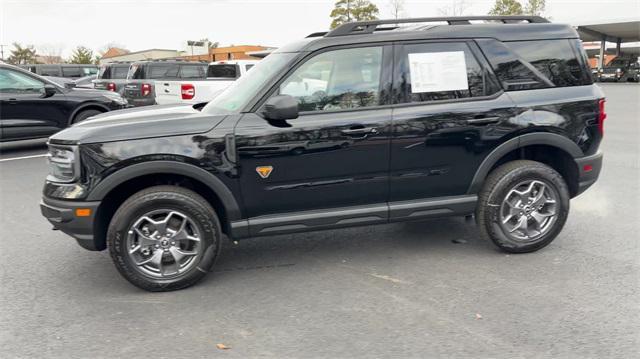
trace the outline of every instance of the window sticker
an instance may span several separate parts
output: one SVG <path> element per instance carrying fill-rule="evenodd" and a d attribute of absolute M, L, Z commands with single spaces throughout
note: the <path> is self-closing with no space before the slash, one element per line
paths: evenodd
<path fill-rule="evenodd" d="M 409 60 L 411 80 L 411 93 L 417 93 L 447 91 L 464 90 L 468 90 L 467 70 L 464 51 L 454 51 L 450 52 L 412 53 L 408 54 Z"/>

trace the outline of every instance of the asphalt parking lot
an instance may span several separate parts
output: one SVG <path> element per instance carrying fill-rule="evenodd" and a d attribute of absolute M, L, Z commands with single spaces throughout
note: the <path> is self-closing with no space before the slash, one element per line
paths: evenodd
<path fill-rule="evenodd" d="M 640 353 L 640 216 L 640 86 L 633 84 L 604 84 L 608 111 L 603 149 L 605 153 L 604 171 L 595 186 L 571 202 L 571 214 L 563 231 L 553 244 L 534 254 L 508 255 L 481 241 L 473 223 L 459 218 L 250 239 L 237 244 L 227 243 L 212 275 L 190 289 L 167 293 L 147 293 L 132 286 L 117 274 L 107 252 L 89 252 L 79 247 L 70 237 L 54 231 L 38 211 L 41 188 L 46 173 L 44 141 L 5 144 L 0 146 L 0 356 L 4 358 L 29 357 L 63 358 L 116 357 L 193 358 L 216 357 L 244 358 L 263 357 L 331 358 L 342 357 L 493 357 L 632 358 Z M 215 345 L 223 344 L 231 349 L 221 350 Z"/>

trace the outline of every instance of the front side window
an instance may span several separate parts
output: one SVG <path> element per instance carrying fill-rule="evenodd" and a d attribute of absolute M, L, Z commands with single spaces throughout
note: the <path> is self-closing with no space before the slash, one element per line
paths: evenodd
<path fill-rule="evenodd" d="M 394 98 L 395 103 L 415 103 L 486 96 L 498 92 L 499 88 L 492 78 L 482 67 L 471 52 L 467 44 L 463 42 L 454 42 L 450 43 L 429 43 L 401 45 L 397 46 L 395 75 Z"/>
<path fill-rule="evenodd" d="M 0 69 L 0 93 L 39 93 L 43 91 L 44 83 L 41 82 L 27 75 L 14 71 L 2 68 L 4 69 Z"/>
<path fill-rule="evenodd" d="M 300 111 L 319 111 L 340 110 L 376 106 L 380 104 L 382 57 L 382 47 L 366 47 L 364 48 L 343 49 L 324 52 L 315 56 L 296 69 L 279 87 L 279 94 L 294 96 L 298 101 Z"/>

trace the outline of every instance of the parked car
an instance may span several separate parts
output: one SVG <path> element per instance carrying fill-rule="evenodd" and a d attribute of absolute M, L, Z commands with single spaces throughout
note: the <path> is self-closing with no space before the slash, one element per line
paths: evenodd
<path fill-rule="evenodd" d="M 126 102 L 120 95 L 107 92 L 87 89 L 66 88 L 45 78 L 12 65 L 0 64 L 0 142 L 46 137 L 75 123 L 81 122 L 92 116 L 108 111 L 125 108 Z"/>
<path fill-rule="evenodd" d="M 131 64 L 124 89 L 124 96 L 132 106 L 144 106 L 156 104 L 155 93 L 155 80 L 205 79 L 207 63 L 177 61 L 144 61 Z"/>
<path fill-rule="evenodd" d="M 598 75 L 598 80 L 603 82 L 607 81 L 624 82 L 636 82 L 640 81 L 640 64 L 637 58 L 618 57 L 599 70 Z"/>
<path fill-rule="evenodd" d="M 46 76 L 42 76 L 45 78 L 63 87 L 68 88 L 79 88 L 94 89 L 94 80 L 96 79 L 96 75 L 90 75 L 76 79 Z"/>
<path fill-rule="evenodd" d="M 84 249 L 108 250 L 119 272 L 132 284 L 151 291 L 173 290 L 191 286 L 209 272 L 222 246 L 222 233 L 233 239 L 450 216 L 475 216 L 480 236 L 507 252 L 521 253 L 539 250 L 558 237 L 569 215 L 569 202 L 596 182 L 602 165 L 602 153 L 598 151 L 606 116 L 604 94 L 592 81 L 581 41 L 572 26 L 551 23 L 537 16 L 488 16 L 421 19 L 401 19 L 346 23 L 329 32 L 317 34 L 273 52 L 204 107 L 180 105 L 150 109 L 125 110 L 113 115 L 105 114 L 54 135 L 49 140 L 51 170 L 43 190 L 42 214 L 58 229 L 74 237 Z M 299 94 L 306 80 L 327 81 L 322 90 Z M 316 140 L 325 143 L 312 150 L 293 151 L 298 144 Z M 423 23 L 428 26 L 396 27 L 404 23 Z"/>
<path fill-rule="evenodd" d="M 184 78 L 177 80 L 163 80 L 155 82 L 155 98 L 157 104 L 188 103 L 193 104 L 207 102 L 211 100 L 224 89 L 230 85 L 238 78 L 246 74 L 249 69 L 259 62 L 256 60 L 237 60 L 235 61 L 226 61 L 214 62 L 208 65 L 206 79 L 192 78 Z"/>
<path fill-rule="evenodd" d="M 124 88 L 127 81 L 127 76 L 131 62 L 115 62 L 106 64 L 100 66 L 97 78 L 94 83 L 96 89 L 106 90 L 123 94 Z"/>
<path fill-rule="evenodd" d="M 43 76 L 70 78 L 79 78 L 97 74 L 98 70 L 97 65 L 85 64 L 26 64 L 18 66 L 33 73 Z"/>

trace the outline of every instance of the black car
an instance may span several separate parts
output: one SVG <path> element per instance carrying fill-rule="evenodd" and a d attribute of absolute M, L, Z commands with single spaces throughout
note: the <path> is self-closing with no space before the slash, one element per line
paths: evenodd
<path fill-rule="evenodd" d="M 163 60 L 161 61 L 146 61 L 136 62 L 131 65 L 128 73 L 123 95 L 132 106 L 144 106 L 156 104 L 155 97 L 155 80 L 162 80 L 199 79 L 206 79 L 207 63 Z"/>
<path fill-rule="evenodd" d="M 598 71 L 598 81 L 607 82 L 605 81 L 624 82 L 640 82 L 640 64 L 637 58 L 632 58 L 618 57 L 610 62 L 604 67 Z"/>
<path fill-rule="evenodd" d="M 127 76 L 131 62 L 115 62 L 102 65 L 100 67 L 97 78 L 94 82 L 95 88 L 119 93 L 123 95 L 124 87 L 127 81 Z"/>
<path fill-rule="evenodd" d="M 88 64 L 26 64 L 18 66 L 33 73 L 43 76 L 70 78 L 74 79 L 96 74 L 98 73 L 98 69 L 96 65 Z"/>
<path fill-rule="evenodd" d="M 47 137 L 71 125 L 101 113 L 126 107 L 126 101 L 119 95 L 107 92 L 88 89 L 66 88 L 42 77 L 12 65 L 0 64 L 0 142 Z"/>
<path fill-rule="evenodd" d="M 507 252 L 531 252 L 547 246 L 561 231 L 568 215 L 570 199 L 582 193 L 598 179 L 602 162 L 601 144 L 605 117 L 603 92 L 592 83 L 585 53 L 575 30 L 569 25 L 553 24 L 538 16 L 406 19 L 347 23 L 327 33 L 316 34 L 273 52 L 203 108 L 181 106 L 126 110 L 115 116 L 105 114 L 50 137 L 50 172 L 43 189 L 42 213 L 57 228 L 77 239 L 80 245 L 91 250 L 108 249 L 120 273 L 133 284 L 150 291 L 176 290 L 194 284 L 210 270 L 222 245 L 222 233 L 233 239 L 450 216 L 475 216 L 480 235 Z"/>

